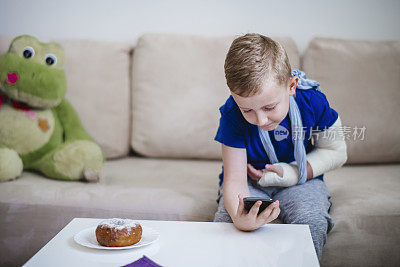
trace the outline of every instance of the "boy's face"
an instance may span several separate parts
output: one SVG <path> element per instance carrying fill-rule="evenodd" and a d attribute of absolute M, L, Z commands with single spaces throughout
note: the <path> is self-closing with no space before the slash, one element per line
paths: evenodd
<path fill-rule="evenodd" d="M 288 113 L 289 107 L 289 96 L 294 95 L 296 91 L 297 84 L 299 77 L 292 77 L 287 85 L 281 85 L 279 86 L 273 83 L 266 83 L 258 94 L 248 97 L 242 97 L 232 92 L 232 96 L 239 107 L 245 119 L 250 123 L 258 126 L 267 131 L 273 130 L 284 120 Z"/>

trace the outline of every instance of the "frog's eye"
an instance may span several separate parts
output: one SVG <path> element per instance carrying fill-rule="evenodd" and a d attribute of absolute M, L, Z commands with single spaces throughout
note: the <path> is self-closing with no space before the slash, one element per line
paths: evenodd
<path fill-rule="evenodd" d="M 35 54 L 35 52 L 33 48 L 29 46 L 28 46 L 24 48 L 22 53 L 23 57 L 28 59 L 33 57 Z"/>
<path fill-rule="evenodd" d="M 56 65 L 57 61 L 57 59 L 55 55 L 51 54 L 47 54 L 45 58 L 45 61 L 47 65 L 52 66 Z"/>

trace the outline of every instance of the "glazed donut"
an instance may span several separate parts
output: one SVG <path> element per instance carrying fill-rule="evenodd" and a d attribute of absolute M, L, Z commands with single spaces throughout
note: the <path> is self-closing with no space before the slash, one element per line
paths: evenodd
<path fill-rule="evenodd" d="M 141 240 L 142 232 L 142 228 L 140 224 L 130 219 L 111 218 L 113 219 L 109 219 L 101 221 L 97 227 L 95 232 L 98 243 L 103 246 L 112 247 L 118 247 L 129 246 L 137 243 Z"/>

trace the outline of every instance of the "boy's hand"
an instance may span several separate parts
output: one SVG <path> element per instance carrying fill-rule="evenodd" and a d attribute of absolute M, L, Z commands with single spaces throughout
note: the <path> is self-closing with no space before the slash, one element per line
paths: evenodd
<path fill-rule="evenodd" d="M 250 178 L 257 181 L 260 180 L 263 174 L 263 170 L 258 170 L 254 168 L 251 164 L 247 164 L 247 171 Z M 265 172 L 271 171 L 269 172 L 274 172 L 281 177 L 283 177 L 284 171 L 282 167 L 277 165 L 274 165 L 269 164 L 265 165 Z"/>
<path fill-rule="evenodd" d="M 262 202 L 261 201 L 257 201 L 250 210 L 248 213 L 244 208 L 243 198 L 239 193 L 238 197 L 239 199 L 239 203 L 236 215 L 233 219 L 234 224 L 237 229 L 244 231 L 253 231 L 270 222 L 277 218 L 280 212 L 279 204 L 278 200 L 268 206 L 264 211 L 257 215 Z"/>

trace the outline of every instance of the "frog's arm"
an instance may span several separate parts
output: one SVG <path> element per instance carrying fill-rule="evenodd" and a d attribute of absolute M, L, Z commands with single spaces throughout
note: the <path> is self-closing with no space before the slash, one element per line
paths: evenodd
<path fill-rule="evenodd" d="M 70 103 L 65 99 L 63 99 L 60 104 L 56 107 L 54 109 L 57 114 L 62 126 L 64 133 L 65 142 L 77 140 L 85 140 L 94 141 L 85 130 L 83 126 L 77 113 Z"/>

